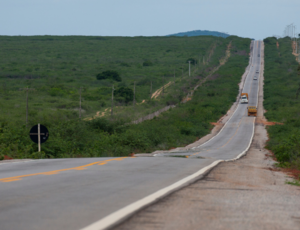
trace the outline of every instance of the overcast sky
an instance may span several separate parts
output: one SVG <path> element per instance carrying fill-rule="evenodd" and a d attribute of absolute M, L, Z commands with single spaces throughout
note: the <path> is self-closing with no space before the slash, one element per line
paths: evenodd
<path fill-rule="evenodd" d="M 0 35 L 89 35 L 112 36 L 161 36 L 179 32 L 195 30 L 207 30 L 225 32 L 234 35 L 259 39 L 274 35 L 282 35 L 286 25 L 293 23 L 299 27 L 296 31 L 300 31 L 300 0 L 178 0 L 0 0 Z"/>

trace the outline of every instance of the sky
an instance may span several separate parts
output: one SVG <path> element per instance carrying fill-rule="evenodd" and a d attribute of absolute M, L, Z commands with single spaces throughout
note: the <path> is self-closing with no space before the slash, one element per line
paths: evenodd
<path fill-rule="evenodd" d="M 223 32 L 242 37 L 247 37 L 257 39 L 263 39 L 270 36 L 277 35 L 282 36 L 286 25 L 293 23 L 297 26 L 296 31 L 300 31 L 300 0 L 179 0 L 0 0 L 0 35 L 85 35 L 108 36 L 162 36 L 175 33 L 196 30 L 207 30 Z"/>

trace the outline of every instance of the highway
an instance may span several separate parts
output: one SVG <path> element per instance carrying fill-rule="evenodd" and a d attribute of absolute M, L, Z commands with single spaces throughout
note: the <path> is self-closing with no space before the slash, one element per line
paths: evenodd
<path fill-rule="evenodd" d="M 65 159 L 46 159 L 12 163 L 0 163 L 0 230 L 20 229 L 67 230 L 82 229 L 87 230 L 102 229 L 120 221 L 131 213 L 165 195 L 201 177 L 205 171 L 222 161 L 235 159 L 245 153 L 251 142 L 254 132 L 254 125 L 255 117 L 247 117 L 247 105 L 257 106 L 258 81 L 252 78 L 260 75 L 255 72 L 260 69 L 260 41 L 253 41 L 253 46 L 248 74 L 242 91 L 249 94 L 249 104 L 239 104 L 232 116 L 220 132 L 208 142 L 184 151 L 179 151 L 160 153 L 153 157 L 89 158 Z M 187 157 L 171 157 L 175 155 L 185 156 Z"/>

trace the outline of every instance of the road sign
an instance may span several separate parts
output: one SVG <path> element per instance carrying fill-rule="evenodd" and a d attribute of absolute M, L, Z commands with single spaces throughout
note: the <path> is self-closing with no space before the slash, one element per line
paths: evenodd
<path fill-rule="evenodd" d="M 30 137 L 32 141 L 38 144 L 39 143 L 39 139 L 40 139 L 40 143 L 42 143 L 46 142 L 49 136 L 49 134 L 48 129 L 44 126 L 39 124 L 34 126 L 33 126 L 30 131 Z M 39 127 L 37 126 L 40 126 L 40 136 L 38 135 L 39 131 Z"/>

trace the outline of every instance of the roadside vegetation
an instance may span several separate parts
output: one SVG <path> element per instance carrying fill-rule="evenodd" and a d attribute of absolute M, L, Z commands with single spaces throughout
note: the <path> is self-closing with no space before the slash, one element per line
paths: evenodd
<path fill-rule="evenodd" d="M 126 156 L 132 153 L 149 152 L 159 149 L 168 149 L 188 144 L 208 133 L 213 126 L 209 123 L 216 121 L 225 114 L 235 100 L 238 93 L 238 84 L 245 69 L 248 64 L 250 40 L 232 36 L 227 38 L 205 37 L 151 37 L 125 38 L 103 37 L 53 37 L 47 36 L 25 37 L 2 37 L 0 39 L 3 44 L 0 49 L 0 87 L 2 87 L 0 95 L 0 158 L 6 155 L 13 158 L 48 158 L 81 157 Z M 42 152 L 38 154 L 36 144 L 32 143 L 29 137 L 30 126 L 40 123 L 48 127 L 50 134 L 48 141 L 42 145 Z M 190 90 L 202 79 L 211 73 L 225 55 L 227 47 L 231 41 L 231 58 L 201 86 L 195 92 L 191 100 L 184 104 L 180 103 Z M 136 125 L 130 124 L 132 120 L 156 111 L 166 105 L 178 105 L 154 119 Z M 107 116 L 90 119 L 98 111 L 102 112 L 110 107 L 112 84 L 115 89 L 115 113 L 113 117 Z M 164 96 L 160 95 L 157 99 L 150 99 L 150 82 L 154 91 L 170 81 L 173 83 L 165 90 Z M 25 87 L 35 90 L 29 91 L 29 119 L 28 126 L 25 125 Z M 82 119 L 78 119 L 79 90 L 82 86 L 82 106 L 85 112 Z M 134 81 L 136 86 L 136 106 L 132 105 Z M 188 75 L 188 59 L 192 62 L 191 78 Z"/>
<path fill-rule="evenodd" d="M 268 120 L 276 122 L 283 123 L 282 125 L 269 126 L 267 130 L 270 138 L 267 146 L 275 155 L 280 167 L 289 168 L 293 170 L 300 170 L 300 99 L 299 95 L 300 89 L 300 67 L 294 55 L 292 55 L 292 43 L 290 38 L 286 37 L 281 39 L 277 39 L 273 36 L 268 38 L 264 39 L 265 47 L 265 71 L 264 75 L 265 79 L 264 86 L 264 108 L 268 111 L 264 114 Z"/>

